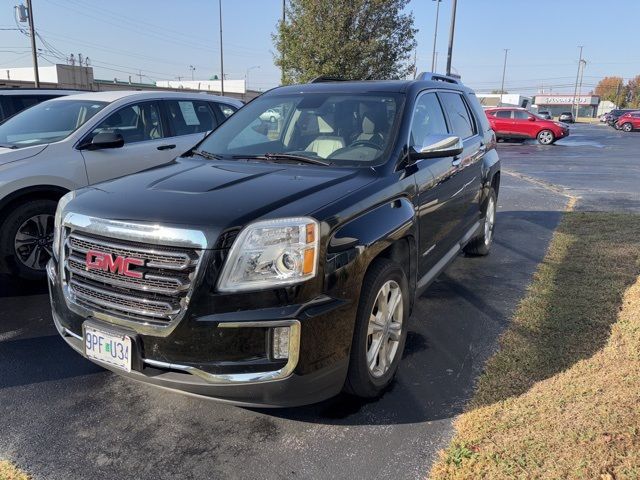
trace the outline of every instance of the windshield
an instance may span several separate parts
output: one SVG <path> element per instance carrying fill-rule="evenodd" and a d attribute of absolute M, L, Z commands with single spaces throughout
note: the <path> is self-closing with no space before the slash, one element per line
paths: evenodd
<path fill-rule="evenodd" d="M 400 117 L 403 95 L 395 93 L 311 93 L 288 95 L 269 95 L 258 98 L 241 109 L 198 145 L 197 150 L 224 158 L 267 158 L 271 160 L 294 161 L 308 159 L 324 164 L 372 166 L 381 163 L 394 135 Z"/>
<path fill-rule="evenodd" d="M 14 148 L 51 143 L 65 138 L 108 104 L 104 102 L 78 100 L 66 100 L 56 100 L 43 102 L 19 113 L 9 119 L 0 126 L 0 146 Z"/>

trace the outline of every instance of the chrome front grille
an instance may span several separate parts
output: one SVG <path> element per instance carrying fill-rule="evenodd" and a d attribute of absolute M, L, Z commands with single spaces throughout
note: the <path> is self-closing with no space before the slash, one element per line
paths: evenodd
<path fill-rule="evenodd" d="M 186 308 L 202 250 L 191 248 L 170 247 L 151 245 L 125 240 L 107 238 L 82 231 L 66 229 L 65 233 L 63 255 L 65 279 L 69 290 L 69 300 L 92 311 L 100 312 L 126 320 L 162 326 L 170 323 Z M 112 259 L 120 257 L 142 260 L 142 265 L 135 264 L 131 269 L 139 278 L 124 275 L 115 268 L 100 269 L 87 267 L 87 252 L 99 252 L 103 254 L 110 255 Z"/>

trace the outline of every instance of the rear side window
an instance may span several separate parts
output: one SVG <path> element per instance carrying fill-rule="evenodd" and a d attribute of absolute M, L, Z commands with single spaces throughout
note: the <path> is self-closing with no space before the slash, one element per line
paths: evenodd
<path fill-rule="evenodd" d="M 420 96 L 416 104 L 412 120 L 410 145 L 418 151 L 424 144 L 425 138 L 430 135 L 439 134 L 448 134 L 447 126 L 441 105 L 435 93 L 426 93 Z"/>
<path fill-rule="evenodd" d="M 452 134 L 453 133 L 463 139 L 469 138 L 470 137 L 477 133 L 475 123 L 472 119 L 467 106 L 461 95 L 457 93 L 447 92 L 440 92 L 439 95 L 442 101 L 443 106 L 451 123 Z"/>
<path fill-rule="evenodd" d="M 237 111 L 237 108 L 231 106 L 226 104 L 212 103 L 211 102 L 212 107 L 217 108 L 224 118 L 227 118 Z"/>
<path fill-rule="evenodd" d="M 511 111 L 509 110 L 499 110 L 501 111 L 497 111 L 495 115 L 497 118 L 510 119 L 511 117 Z"/>
<path fill-rule="evenodd" d="M 212 130 L 217 126 L 217 122 L 214 113 L 211 109 L 208 102 L 191 100 L 165 100 L 169 119 L 173 127 L 173 131 L 176 136 L 189 135 L 199 133 L 204 133 Z"/>

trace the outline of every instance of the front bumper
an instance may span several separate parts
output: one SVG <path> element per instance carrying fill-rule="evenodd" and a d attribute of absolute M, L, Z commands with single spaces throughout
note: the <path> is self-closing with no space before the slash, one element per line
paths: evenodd
<path fill-rule="evenodd" d="M 135 337 L 137 346 L 132 371 L 127 372 L 97 361 L 94 362 L 123 376 L 163 388 L 245 406 L 285 407 L 314 403 L 336 395 L 342 388 L 347 374 L 349 353 L 345 336 L 350 341 L 355 313 L 350 303 L 328 297 L 323 297 L 301 305 L 292 305 L 275 309 L 250 310 L 200 317 L 188 316 L 184 318 L 178 328 L 167 337 L 160 338 L 132 331 L 125 332 Z M 68 308 L 58 278 L 58 270 L 55 260 L 50 260 L 47 271 L 54 323 L 59 333 L 72 348 L 85 357 L 81 325 L 88 320 L 109 329 L 122 329 L 101 319 L 81 316 Z M 271 359 L 261 353 L 269 348 L 269 336 L 273 327 L 287 326 L 290 330 L 288 359 L 284 360 Z"/>

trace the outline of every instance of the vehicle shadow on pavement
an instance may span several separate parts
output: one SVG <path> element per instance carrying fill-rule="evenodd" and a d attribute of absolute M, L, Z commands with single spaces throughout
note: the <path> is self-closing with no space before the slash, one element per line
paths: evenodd
<path fill-rule="evenodd" d="M 430 422 L 450 418 L 462 412 L 473 393 L 475 381 L 487 360 L 495 350 L 498 338 L 509 323 L 512 313 L 525 294 L 533 274 L 545 255 L 549 241 L 562 215 L 560 211 L 506 211 L 497 214 L 497 235 L 491 255 L 484 257 L 466 257 L 462 254 L 417 301 L 412 314 L 404 355 L 396 380 L 378 400 L 366 401 L 343 394 L 318 404 L 304 407 L 277 410 L 257 409 L 263 414 L 302 422 L 344 425 L 383 425 Z"/>
<path fill-rule="evenodd" d="M 25 338 L 0 342 L 0 389 L 43 382 L 56 381 L 96 373 L 105 372 L 102 368 L 82 358 L 74 351 L 57 334 L 39 337 Z"/>

